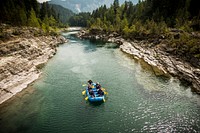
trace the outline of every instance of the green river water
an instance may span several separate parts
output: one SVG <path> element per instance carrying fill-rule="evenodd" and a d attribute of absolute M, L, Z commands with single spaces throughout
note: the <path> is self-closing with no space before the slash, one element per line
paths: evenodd
<path fill-rule="evenodd" d="M 176 78 L 167 78 L 163 76 L 157 76 L 151 71 L 151 67 L 140 61 L 135 60 L 126 54 L 120 51 L 116 44 L 110 43 L 105 43 L 87 40 L 80 40 L 71 35 L 75 32 L 63 33 L 63 35 L 70 40 L 68 43 L 60 45 L 56 54 L 42 69 L 43 73 L 40 78 L 23 91 L 12 98 L 0 106 L 0 133 L 76 133 L 115 133 L 138 132 L 188 132 L 200 132 L 200 96 L 191 93 L 190 88 L 181 84 Z M 97 104 L 92 104 L 84 100 L 84 97 L 81 93 L 85 88 L 81 85 L 86 83 L 89 79 L 100 82 L 103 87 L 107 89 L 108 94 L 105 103 Z"/>

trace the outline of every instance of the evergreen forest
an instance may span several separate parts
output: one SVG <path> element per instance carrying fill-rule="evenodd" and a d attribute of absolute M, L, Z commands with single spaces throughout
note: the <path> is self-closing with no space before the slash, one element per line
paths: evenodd
<path fill-rule="evenodd" d="M 177 1 L 171 0 L 145 0 L 143 1 L 139 0 L 137 5 L 133 5 L 132 1 L 127 1 L 123 4 L 119 6 L 119 0 L 114 0 L 113 4 L 108 8 L 105 5 L 93 11 L 90 16 L 84 16 L 88 13 L 82 13 L 78 15 L 80 19 L 84 18 L 87 19 L 87 26 L 93 28 L 97 28 L 102 29 L 108 31 L 116 31 L 123 34 L 127 34 L 135 32 L 139 32 L 145 31 L 149 33 L 157 33 L 164 32 L 167 27 L 180 29 L 186 31 L 200 31 L 200 9 L 198 4 L 198 0 L 175 0 Z M 78 18 L 76 15 L 71 18 L 76 17 L 73 19 L 77 20 Z M 85 25 L 85 23 L 82 24 Z"/>
<path fill-rule="evenodd" d="M 139 0 L 135 6 L 131 1 L 127 1 L 121 5 L 119 4 L 119 0 L 114 0 L 113 4 L 109 7 L 104 5 L 95 10 L 90 14 L 86 13 L 82 13 L 77 15 L 70 18 L 70 19 L 74 25 L 74 21 L 78 20 L 77 26 L 87 26 L 91 32 L 104 33 L 108 34 L 114 32 L 118 34 L 124 38 L 134 40 L 151 40 L 157 44 L 163 43 L 167 45 L 164 48 L 167 52 L 179 57 L 183 58 L 194 65 L 199 64 L 200 60 L 200 43 L 199 39 L 200 37 L 199 33 L 200 29 L 200 10 L 198 0 L 142 0 L 144 1 Z M 87 24 L 84 22 L 87 21 Z M 160 40 L 163 39 L 163 41 Z"/>
<path fill-rule="evenodd" d="M 4 23 L 9 24 L 15 26 L 27 26 L 41 28 L 46 32 L 53 30 L 54 30 L 59 27 L 66 27 L 68 19 L 74 14 L 73 12 L 67 9 L 60 7 L 62 6 L 52 5 L 48 4 L 48 2 L 45 2 L 41 4 L 36 1 L 38 0 L 1 0 L 0 9 L 1 7 L 0 18 L 0 23 Z M 63 18 L 63 16 L 62 12 L 64 12 L 68 18 Z"/>
<path fill-rule="evenodd" d="M 151 38 L 160 38 L 161 36 L 168 39 L 167 46 L 168 51 L 173 54 L 177 55 L 181 57 L 184 56 L 188 60 L 195 59 L 195 62 L 198 62 L 200 58 L 200 44 L 199 40 L 200 22 L 200 15 L 199 0 L 139 0 L 135 6 L 131 1 L 126 1 L 121 5 L 119 4 L 119 0 L 115 0 L 108 8 L 105 4 L 92 12 L 88 12 L 76 14 L 67 9 L 63 9 L 62 6 L 51 5 L 46 2 L 40 4 L 35 0 L 1 0 L 0 9 L 1 7 L 0 18 L 0 23 L 4 23 L 9 24 L 15 26 L 25 26 L 36 27 L 41 29 L 45 32 L 54 31 L 58 28 L 70 26 L 78 26 L 87 27 L 90 31 L 94 30 L 109 34 L 115 32 L 122 36 L 123 38 L 128 39 L 138 39 L 143 40 Z M 173 30 L 177 35 L 171 35 Z"/>

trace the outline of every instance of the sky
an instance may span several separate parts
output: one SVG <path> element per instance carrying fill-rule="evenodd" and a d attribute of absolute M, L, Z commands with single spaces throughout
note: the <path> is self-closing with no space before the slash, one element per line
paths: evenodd
<path fill-rule="evenodd" d="M 51 1 L 49 0 L 36 0 L 41 3 L 48 1 Z M 64 1 L 66 0 L 62 0 L 60 1 Z"/>
<path fill-rule="evenodd" d="M 73 11 L 74 12 L 78 13 L 81 12 L 91 12 L 99 7 L 104 4 L 106 4 L 108 8 L 111 4 L 112 4 L 114 0 L 36 0 L 41 3 L 42 3 L 46 1 L 51 1 L 50 4 L 53 4 L 60 5 Z M 126 0 L 127 1 L 132 1 L 134 5 L 135 4 L 139 1 L 137 0 Z M 124 3 L 125 0 L 118 0 L 120 4 Z"/>
<path fill-rule="evenodd" d="M 41 3 L 48 1 L 51 1 L 49 0 L 36 0 Z"/>

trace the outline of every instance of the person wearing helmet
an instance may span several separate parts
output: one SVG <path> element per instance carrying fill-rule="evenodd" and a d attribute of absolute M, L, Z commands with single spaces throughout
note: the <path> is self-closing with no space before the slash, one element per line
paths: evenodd
<path fill-rule="evenodd" d="M 92 80 L 88 80 L 88 84 L 92 85 L 93 81 Z"/>
<path fill-rule="evenodd" d="M 97 92 L 98 96 L 103 96 L 104 94 L 103 90 L 101 88 L 97 90 L 99 91 Z"/>
<path fill-rule="evenodd" d="M 100 84 L 99 83 L 98 81 L 96 84 L 96 87 L 98 96 L 103 96 L 104 94 L 103 90 L 102 89 Z"/>
<path fill-rule="evenodd" d="M 94 91 L 91 89 L 89 90 L 89 94 L 93 97 L 95 97 Z"/>
<path fill-rule="evenodd" d="M 101 89 L 101 84 L 100 86 L 99 82 L 96 83 L 96 88 L 97 90 Z"/>
<path fill-rule="evenodd" d="M 92 85 L 93 87 L 92 82 L 93 84 L 92 80 L 89 80 L 88 83 L 88 90 L 92 89 L 93 88 Z"/>
<path fill-rule="evenodd" d="M 95 95 L 92 89 L 93 87 L 93 82 L 94 81 L 90 80 L 88 82 L 88 90 L 89 94 L 93 97 L 95 97 Z"/>

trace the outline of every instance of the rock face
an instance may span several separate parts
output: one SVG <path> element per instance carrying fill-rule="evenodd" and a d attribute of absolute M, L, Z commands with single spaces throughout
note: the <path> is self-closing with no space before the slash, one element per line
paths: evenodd
<path fill-rule="evenodd" d="M 192 87 L 192 91 L 196 92 L 196 93 L 200 94 L 200 71 L 199 67 L 195 67 L 188 63 L 164 51 L 159 47 L 153 47 L 152 49 L 151 45 L 155 45 L 143 40 L 139 41 L 135 40 L 136 41 L 128 41 L 119 36 L 117 33 L 110 34 L 108 35 L 100 33 L 100 34 L 95 33 L 91 34 L 90 33 L 85 31 L 81 31 L 77 36 L 81 38 L 98 39 L 109 42 L 114 42 L 118 44 L 120 44 L 120 49 L 124 52 L 134 56 L 135 58 L 139 58 L 142 59 L 149 64 L 149 65 L 154 66 L 161 70 L 163 74 L 167 74 L 168 73 L 179 78 L 179 79 L 183 81 L 187 81 Z"/>
<path fill-rule="evenodd" d="M 193 90 L 194 91 L 199 94 L 200 94 L 200 74 L 199 76 L 200 69 L 192 67 L 190 64 L 174 57 L 169 55 L 166 53 L 162 51 L 161 52 L 159 48 L 151 49 L 142 47 L 137 43 L 124 41 L 122 45 L 121 44 L 120 49 L 126 53 L 127 53 L 142 59 L 146 62 L 152 66 L 156 66 L 157 67 L 165 73 L 168 73 L 174 76 L 176 76 L 181 80 L 187 81 L 188 82 L 192 84 Z"/>
<path fill-rule="evenodd" d="M 39 67 L 40 69 L 41 64 L 43 64 L 47 62 L 49 58 L 51 58 L 56 52 L 56 48 L 60 43 L 64 43 L 66 40 L 64 37 L 60 36 L 39 36 L 37 37 L 32 34 L 26 32 L 30 32 L 30 29 L 26 29 L 26 30 L 25 34 L 20 34 L 20 36 L 14 36 L 13 34 L 12 38 L 7 41 L 1 42 L 0 45 L 0 74 L 1 72 L 0 79 L 0 104 L 10 98 L 14 95 L 19 92 L 23 89 L 27 87 L 28 83 L 29 84 L 38 78 L 41 73 Z"/>

